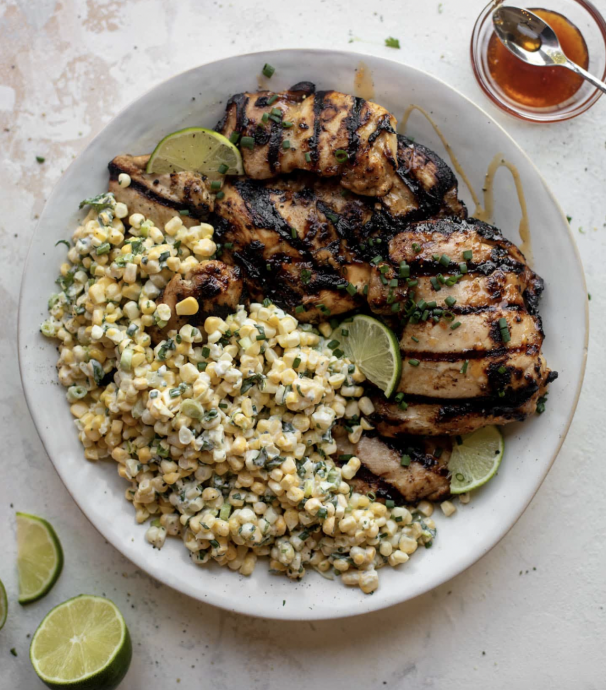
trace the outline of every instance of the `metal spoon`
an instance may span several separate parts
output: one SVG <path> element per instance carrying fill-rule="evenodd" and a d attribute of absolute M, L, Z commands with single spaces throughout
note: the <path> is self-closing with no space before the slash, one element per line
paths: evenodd
<path fill-rule="evenodd" d="M 565 67 L 581 76 L 606 94 L 606 84 L 578 65 L 567 58 L 553 29 L 542 19 L 535 14 L 527 10 L 508 6 L 501 6 L 494 11 L 492 17 L 495 31 L 504 45 L 515 55 L 525 62 L 537 66 L 560 66 Z"/>

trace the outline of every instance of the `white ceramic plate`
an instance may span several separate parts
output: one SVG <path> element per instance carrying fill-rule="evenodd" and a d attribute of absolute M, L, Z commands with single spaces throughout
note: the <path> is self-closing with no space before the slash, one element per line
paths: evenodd
<path fill-rule="evenodd" d="M 545 477 L 563 441 L 574 412 L 584 372 L 588 328 L 587 293 L 581 264 L 566 219 L 536 168 L 506 132 L 476 105 L 441 81 L 417 69 L 380 58 L 340 52 L 287 50 L 234 57 L 193 69 L 163 83 L 123 111 L 93 141 L 65 173 L 50 198 L 40 219 L 24 273 L 19 314 L 19 357 L 24 388 L 34 421 L 55 467 L 77 504 L 105 538 L 139 567 L 166 584 L 197 599 L 233 611 L 271 618 L 294 619 L 336 618 L 380 609 L 425 593 L 468 568 L 498 542 L 519 518 Z M 270 84 L 276 91 L 302 80 L 314 81 L 318 87 L 353 92 L 354 71 L 362 58 L 372 73 L 376 100 L 400 118 L 407 105 L 418 103 L 433 114 L 476 188 L 480 189 L 489 163 L 497 151 L 518 168 L 526 194 L 537 272 L 544 278 L 547 286 L 541 309 L 547 337 L 544 350 L 550 366 L 561 374 L 552 387 L 546 414 L 506 428 L 506 455 L 498 475 L 450 520 L 438 519 L 439 533 L 433 548 L 417 553 L 404 568 L 381 570 L 379 589 L 371 597 L 311 572 L 299 584 L 268 573 L 266 563 L 260 562 L 250 579 L 220 568 L 199 568 L 189 561 L 186 550 L 178 540 L 169 540 L 161 551 L 153 550 L 144 540 L 145 527 L 136 525 L 132 508 L 124 498 L 124 484 L 113 463 L 91 463 L 84 460 L 62 387 L 56 383 L 56 347 L 38 332 L 65 250 L 54 242 L 70 236 L 79 219 L 78 202 L 107 188 L 107 164 L 117 153 L 148 153 L 166 133 L 191 125 L 215 126 L 230 94 L 257 88 L 257 76 L 266 61 L 278 68 Z M 499 177 L 495 223 L 515 242 L 520 213 L 513 189 L 502 172 Z M 443 146 L 417 112 L 411 119 L 408 132 L 444 156 Z M 470 200 L 461 184 L 463 198 Z"/>

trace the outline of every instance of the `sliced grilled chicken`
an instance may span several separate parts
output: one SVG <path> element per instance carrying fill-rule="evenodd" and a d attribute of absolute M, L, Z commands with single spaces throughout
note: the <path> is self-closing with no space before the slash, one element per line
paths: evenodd
<path fill-rule="evenodd" d="M 358 194 L 381 197 L 388 193 L 395 181 L 394 170 L 397 166 L 397 141 L 395 132 L 396 120 L 387 110 L 376 104 L 357 97 L 334 91 L 315 91 L 315 86 L 308 82 L 302 82 L 281 93 L 260 92 L 236 94 L 229 99 L 224 117 L 216 129 L 228 137 L 235 133 L 248 138 L 241 147 L 246 175 L 254 179 L 265 179 L 297 170 L 305 170 L 324 177 L 339 177 L 343 186 Z M 255 145 L 245 146 L 252 139 Z"/>
<path fill-rule="evenodd" d="M 183 325 L 188 324 L 201 328 L 206 318 L 212 315 L 219 316 L 223 318 L 235 311 L 242 298 L 243 288 L 243 282 L 240 270 L 237 266 L 229 266 L 220 261 L 210 260 L 201 263 L 193 270 L 183 278 L 178 274 L 174 276 L 165 288 L 157 304 L 167 304 L 171 309 L 171 318 L 163 329 L 155 327 L 149 331 L 154 344 L 166 338 L 170 330 L 179 330 Z M 198 301 L 199 310 L 194 316 L 179 316 L 176 311 L 176 304 L 189 297 L 193 297 Z"/>
<path fill-rule="evenodd" d="M 357 455 L 362 464 L 355 477 L 349 482 L 357 492 L 364 494 L 373 492 L 379 501 L 391 500 L 398 505 L 416 503 L 424 499 L 433 501 L 442 500 L 450 494 L 450 481 L 447 467 L 451 452 L 451 440 L 447 437 L 422 439 L 416 438 L 395 442 L 364 435 L 357 444 L 352 444 L 344 433 L 335 431 L 334 435 L 337 443 L 337 461 L 343 463 L 345 459 L 339 460 L 339 456 Z M 406 454 L 412 459 L 408 466 L 402 466 L 402 457 Z"/>
<path fill-rule="evenodd" d="M 534 412 L 538 398 L 545 394 L 547 384 L 558 375 L 549 370 L 541 351 L 544 336 L 537 306 L 544 282 L 529 268 L 520 250 L 505 239 L 496 228 L 476 220 L 465 222 L 440 220 L 414 224 L 393 238 L 389 246 L 390 271 L 380 275 L 389 278 L 397 273 L 394 265 L 407 267 L 409 293 L 401 286 L 385 286 L 378 280 L 376 269 L 370 283 L 369 300 L 372 309 L 385 311 L 391 304 L 400 302 L 405 319 L 400 341 L 403 358 L 403 374 L 398 389 L 404 396 L 404 404 L 388 403 L 378 394 L 375 399 L 377 428 L 382 435 L 467 433 L 487 424 L 501 424 L 522 419 Z"/>
<path fill-rule="evenodd" d="M 183 223 L 188 226 L 197 225 L 202 220 L 206 220 L 213 207 L 214 196 L 210 192 L 204 177 L 197 173 L 183 172 L 160 175 L 154 175 L 144 172 L 150 155 L 135 156 L 121 155 L 113 159 L 108 166 L 110 174 L 109 191 L 113 193 L 117 201 L 124 203 L 128 206 L 130 214 L 137 212 L 152 220 L 156 226 L 162 229 L 169 220 L 180 213 Z M 127 173 L 131 179 L 130 185 L 126 187 L 119 186 L 118 179 L 121 173 Z"/>

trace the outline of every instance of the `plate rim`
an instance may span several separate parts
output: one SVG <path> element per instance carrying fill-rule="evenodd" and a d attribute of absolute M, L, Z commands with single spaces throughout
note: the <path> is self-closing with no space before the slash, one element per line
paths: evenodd
<path fill-rule="evenodd" d="M 55 183 L 49 195 L 31 236 L 21 278 L 18 302 L 17 331 L 17 343 L 19 370 L 22 387 L 30 415 L 46 454 L 68 493 L 88 521 L 108 543 L 138 568 L 154 579 L 182 594 L 201 602 L 231 612 L 271 620 L 298 621 L 327 620 L 337 620 L 375 612 L 410 601 L 431 591 L 466 571 L 498 545 L 524 514 L 545 480 L 555 461 L 568 434 L 577 409 L 586 371 L 589 336 L 589 302 L 585 300 L 583 314 L 585 331 L 579 377 L 571 407 L 557 444 L 541 475 L 536 487 L 512 522 L 496 533 L 489 547 L 479 552 L 460 570 L 454 573 L 447 572 L 429 587 L 411 596 L 394 595 L 360 610 L 339 609 L 316 613 L 313 609 L 303 608 L 296 614 L 289 614 L 285 609 L 269 612 L 263 612 L 247 604 L 237 608 L 223 601 L 219 602 L 211 601 L 198 595 L 192 588 L 187 589 L 172 583 L 168 573 L 163 577 L 149 569 L 144 559 L 132 554 L 116 540 L 104 533 L 88 514 L 83 506 L 84 502 L 77 499 L 49 451 L 42 432 L 42 424 L 37 417 L 33 390 L 29 389 L 23 361 L 25 309 L 23 299 L 24 288 L 36 238 L 48 208 L 52 206 L 62 180 L 68 171 L 105 132 L 111 125 L 136 103 L 165 84 L 206 66 L 257 55 L 303 53 L 307 54 L 359 56 L 396 65 L 419 73 L 461 97 L 484 116 L 505 135 L 531 167 L 542 184 L 552 203 L 562 218 L 571 243 L 585 293 L 587 286 L 583 264 L 577 244 L 564 212 L 540 170 L 522 147 L 505 128 L 482 107 L 458 89 L 428 71 L 405 62 L 356 50 L 335 50 L 319 48 L 285 48 L 241 53 L 201 63 L 166 78 L 153 85 L 123 107 L 93 136 L 86 146 L 70 163 Z"/>

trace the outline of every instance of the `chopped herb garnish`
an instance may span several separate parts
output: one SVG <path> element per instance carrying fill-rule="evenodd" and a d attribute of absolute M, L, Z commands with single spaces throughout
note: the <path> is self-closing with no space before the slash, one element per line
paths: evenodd
<path fill-rule="evenodd" d="M 311 162 L 311 153 L 307 152 L 305 154 L 305 161 L 309 163 Z"/>
<path fill-rule="evenodd" d="M 461 368 L 460 373 L 465 374 L 466 374 L 468 368 L 469 362 L 469 360 L 465 360 L 465 361 Z"/>
<path fill-rule="evenodd" d="M 305 312 L 305 306 L 301 304 L 295 307 L 295 313 L 300 313 Z"/>
<path fill-rule="evenodd" d="M 272 105 L 278 98 L 278 94 L 274 94 L 266 100 L 268 105 Z"/>
<path fill-rule="evenodd" d="M 446 267 L 450 266 L 451 260 L 449 256 L 443 253 L 439 259 L 439 263 L 445 267 Z"/>
<path fill-rule="evenodd" d="M 262 74 L 266 77 L 271 78 L 275 72 L 275 67 L 267 63 L 263 66 L 262 70 Z"/>
<path fill-rule="evenodd" d="M 421 362 L 417 359 L 410 359 L 408 363 L 412 366 L 414 367 L 418 367 L 420 363 Z"/>
<path fill-rule="evenodd" d="M 461 326 L 461 322 L 457 321 L 450 325 L 451 330 L 455 330 Z"/>
<path fill-rule="evenodd" d="M 336 159 L 338 163 L 343 163 L 347 161 L 349 157 L 349 155 L 346 150 L 341 149 L 337 149 L 334 154 Z"/>
<path fill-rule="evenodd" d="M 406 467 L 410 465 L 411 461 L 411 456 L 407 454 L 403 454 L 401 458 L 401 466 L 402 466 Z"/>
<path fill-rule="evenodd" d="M 444 299 L 445 303 L 448 307 L 452 307 L 456 302 L 457 301 L 456 298 L 452 297 L 453 296 L 449 296 Z"/>
<path fill-rule="evenodd" d="M 229 137 L 229 141 L 233 144 L 237 144 L 240 138 L 241 134 L 235 131 L 231 133 Z"/>
<path fill-rule="evenodd" d="M 356 288 L 352 283 L 348 283 L 346 289 L 350 296 L 353 296 L 357 294 L 357 292 Z"/>
<path fill-rule="evenodd" d="M 244 136 L 241 140 L 240 145 L 245 148 L 252 149 L 254 148 L 255 141 L 253 137 L 248 136 Z"/>
<path fill-rule="evenodd" d="M 41 164 L 45 162 L 45 158 L 41 156 L 36 156 L 36 161 L 40 164 Z"/>
<path fill-rule="evenodd" d="M 290 142 L 289 140 L 285 140 L 282 142 L 282 146 L 283 150 L 287 150 L 290 149 Z"/>
<path fill-rule="evenodd" d="M 385 46 L 388 47 L 395 49 L 400 49 L 400 44 L 399 39 L 391 37 L 390 37 L 386 39 L 385 40 Z"/>
<path fill-rule="evenodd" d="M 473 256 L 472 250 L 465 250 L 462 254 L 463 258 L 467 261 L 471 261 Z"/>
<path fill-rule="evenodd" d="M 468 272 L 468 268 L 466 263 L 465 262 L 461 262 L 460 264 L 459 262 L 459 270 L 461 274 L 467 274 Z"/>

